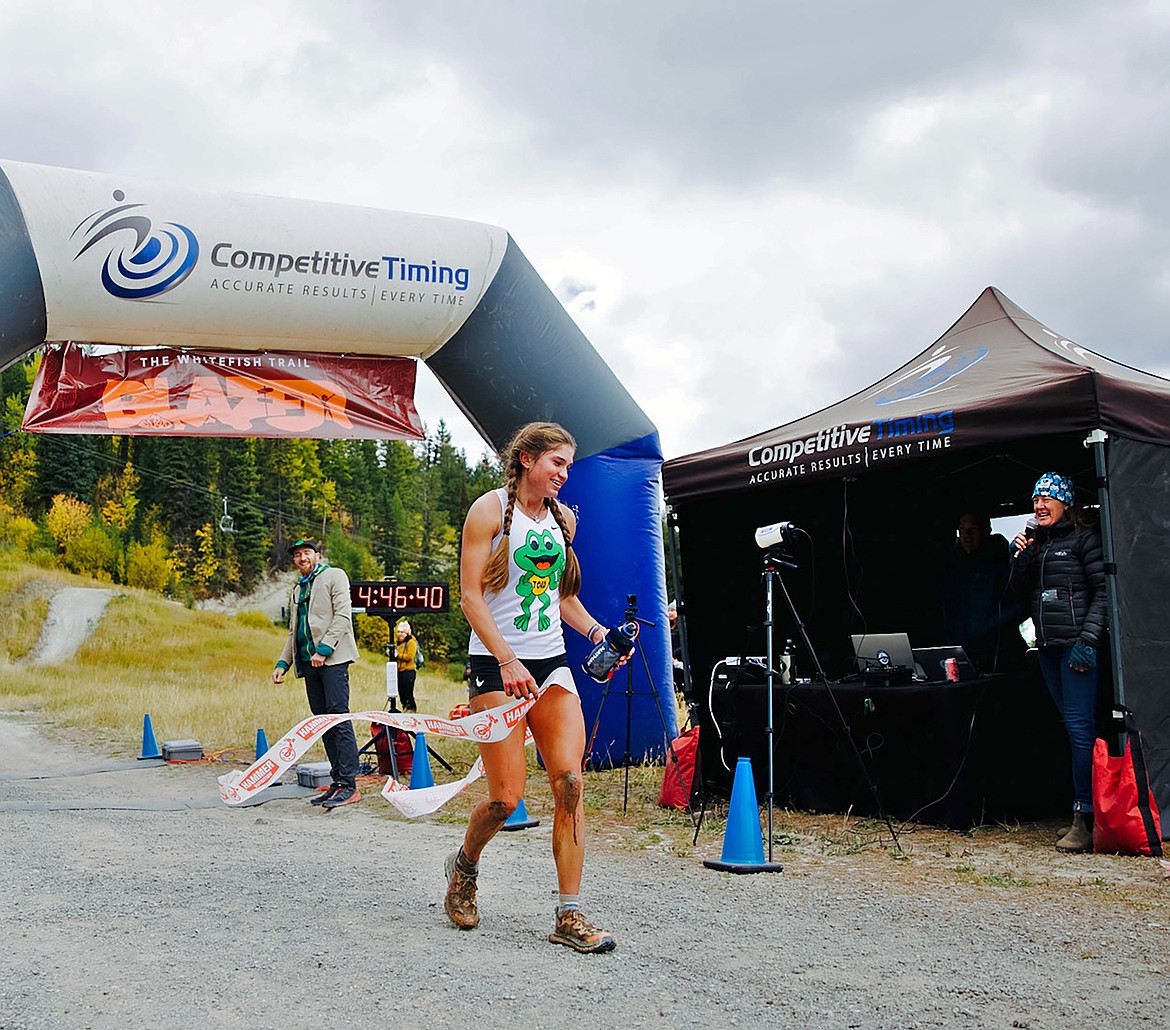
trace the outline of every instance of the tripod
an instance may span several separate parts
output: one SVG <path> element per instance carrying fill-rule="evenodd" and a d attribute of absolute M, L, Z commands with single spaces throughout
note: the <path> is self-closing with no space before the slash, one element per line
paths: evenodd
<path fill-rule="evenodd" d="M 766 636 L 766 663 L 768 778 L 767 790 L 768 808 L 768 861 L 772 857 L 774 734 L 773 705 L 773 583 L 778 584 L 787 604 L 788 610 L 811 659 L 816 673 L 814 682 L 824 687 L 847 738 L 880 817 L 884 821 L 899 852 L 901 848 L 895 831 L 882 803 L 878 789 L 853 738 L 852 731 L 834 695 L 803 621 L 780 572 L 781 567 L 794 569 L 798 567 L 793 556 L 784 549 L 786 540 L 765 551 L 763 576 L 765 582 L 766 604 L 765 632 Z M 804 531 L 793 528 L 792 532 L 799 532 L 807 537 Z"/>
<path fill-rule="evenodd" d="M 397 713 L 398 684 L 394 645 L 392 641 L 382 648 L 387 660 L 385 668 L 387 703 L 384 712 Z M 382 726 L 392 775 L 395 780 L 400 780 L 400 773 L 395 744 L 395 733 L 401 733 L 417 742 L 417 735 L 408 730 L 395 730 L 388 726 Z M 359 750 L 359 755 L 368 754 L 371 748 L 377 753 L 377 731 L 371 726 L 371 740 Z M 454 772 L 453 767 L 427 743 L 426 749 L 428 753 L 449 772 Z M 394 612 L 384 616 L 391 629 L 392 638 Z M 363 762 L 362 771 L 368 773 L 377 767 Z"/>
<path fill-rule="evenodd" d="M 641 656 L 642 662 L 662 726 L 668 756 L 667 760 L 672 764 L 684 795 L 687 799 L 687 813 L 694 818 L 687 789 L 683 781 L 678 759 L 671 741 L 668 725 L 648 661 L 643 650 L 635 643 L 634 647 Z M 625 748 L 623 757 L 624 777 L 623 814 L 627 811 L 628 799 L 632 710 L 634 693 L 632 656 L 626 663 L 626 691 Z M 586 748 L 586 755 L 591 754 L 599 727 L 603 708 L 609 695 L 613 677 L 606 682 Z M 637 595 L 627 595 L 627 606 L 625 612 L 625 621 L 653 628 L 657 624 L 637 617 Z"/>

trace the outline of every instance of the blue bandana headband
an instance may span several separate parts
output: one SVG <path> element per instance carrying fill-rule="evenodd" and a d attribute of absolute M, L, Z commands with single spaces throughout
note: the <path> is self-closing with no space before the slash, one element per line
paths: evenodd
<path fill-rule="evenodd" d="M 1035 486 L 1032 497 L 1043 496 L 1053 498 L 1068 506 L 1073 506 L 1075 501 L 1075 486 L 1071 479 L 1054 472 L 1049 472 L 1041 476 Z"/>

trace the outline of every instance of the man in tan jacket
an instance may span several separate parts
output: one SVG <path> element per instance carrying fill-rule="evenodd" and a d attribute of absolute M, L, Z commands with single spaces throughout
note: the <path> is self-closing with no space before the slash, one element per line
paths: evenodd
<path fill-rule="evenodd" d="M 350 584 L 345 571 L 331 566 L 321 558 L 319 546 L 313 540 L 299 539 L 288 549 L 300 576 L 290 595 L 289 635 L 272 674 L 273 683 L 283 683 L 286 671 L 293 666 L 297 676 L 305 679 L 309 708 L 314 715 L 349 712 L 349 664 L 359 656 L 352 628 Z M 331 785 L 326 792 L 313 798 L 310 803 L 329 810 L 361 800 L 356 786 L 358 751 L 352 722 L 345 721 L 326 731 L 323 740 L 331 770 Z"/>

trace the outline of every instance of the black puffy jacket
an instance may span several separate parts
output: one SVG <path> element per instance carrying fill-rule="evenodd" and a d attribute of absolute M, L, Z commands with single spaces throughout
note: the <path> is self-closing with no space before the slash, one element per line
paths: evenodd
<path fill-rule="evenodd" d="M 1107 602 L 1103 553 L 1099 533 L 1093 527 L 1077 527 L 1066 518 L 1047 530 L 1038 530 L 1036 543 L 1015 555 L 1013 573 L 1029 589 L 1031 615 L 1035 627 L 1038 647 L 1070 647 L 1081 641 L 1097 647 L 1103 636 L 1107 623 Z"/>

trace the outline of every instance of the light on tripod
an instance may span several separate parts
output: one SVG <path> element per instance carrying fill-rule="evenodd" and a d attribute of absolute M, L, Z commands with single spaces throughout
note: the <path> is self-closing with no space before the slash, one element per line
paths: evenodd
<path fill-rule="evenodd" d="M 793 535 L 797 532 L 797 528 L 792 522 L 780 522 L 757 528 L 755 532 L 755 541 L 758 547 L 764 550 L 786 543 L 790 543 Z"/>

